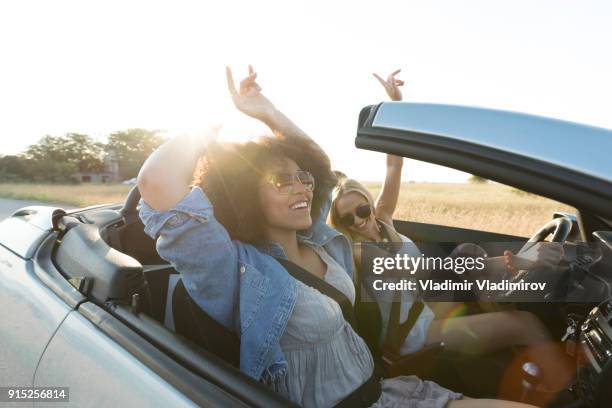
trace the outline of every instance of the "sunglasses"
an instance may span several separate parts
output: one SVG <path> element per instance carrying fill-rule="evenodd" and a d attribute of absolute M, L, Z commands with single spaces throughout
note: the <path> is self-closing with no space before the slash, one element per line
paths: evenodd
<path fill-rule="evenodd" d="M 285 173 L 280 173 L 272 175 L 266 182 L 275 187 L 280 194 L 289 195 L 294 192 L 295 181 L 303 185 L 306 190 L 311 192 L 314 191 L 315 185 L 315 180 L 313 176 L 309 171 L 299 170 L 293 174 Z"/>
<path fill-rule="evenodd" d="M 372 210 L 370 204 L 363 204 L 358 206 L 355 210 L 355 214 L 350 213 L 344 215 L 340 218 L 340 222 L 343 226 L 348 227 L 352 227 L 355 222 L 355 215 L 362 219 L 368 218 L 371 214 Z"/>

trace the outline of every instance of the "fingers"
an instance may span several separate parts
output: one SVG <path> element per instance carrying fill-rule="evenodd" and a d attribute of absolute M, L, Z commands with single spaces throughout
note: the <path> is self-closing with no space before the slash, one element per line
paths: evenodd
<path fill-rule="evenodd" d="M 238 95 L 235 85 L 232 72 L 230 67 L 226 65 L 226 76 L 228 89 L 232 97 L 232 98 L 236 98 Z"/>
<path fill-rule="evenodd" d="M 377 74 L 375 73 L 373 73 L 373 75 L 382 85 L 386 87 L 387 86 L 387 82 Z"/>
<path fill-rule="evenodd" d="M 249 77 L 246 78 L 240 81 L 240 87 L 239 89 L 240 95 L 243 95 L 248 92 L 251 87 L 252 81 L 253 80 Z"/>
<path fill-rule="evenodd" d="M 253 90 L 258 92 L 261 91 L 261 87 L 256 83 L 257 74 L 253 69 L 252 65 L 249 65 L 248 68 L 249 75 L 240 82 L 240 95 L 251 94 Z"/>
<path fill-rule="evenodd" d="M 405 85 L 404 84 L 404 81 L 399 79 L 396 79 L 395 76 L 396 75 L 400 72 L 401 72 L 401 69 L 397 69 L 390 74 L 388 78 L 388 81 L 391 85 L 396 87 Z"/>

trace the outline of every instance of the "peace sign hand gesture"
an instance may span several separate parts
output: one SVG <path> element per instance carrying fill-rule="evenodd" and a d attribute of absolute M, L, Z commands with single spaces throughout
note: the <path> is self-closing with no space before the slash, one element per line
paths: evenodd
<path fill-rule="evenodd" d="M 249 75 L 240 82 L 239 90 L 236 89 L 232 73 L 230 67 L 226 67 L 227 85 L 234 104 L 236 108 L 245 114 L 254 118 L 265 122 L 276 110 L 273 104 L 261 92 L 261 87 L 256 83 L 257 74 L 249 64 Z"/>
<path fill-rule="evenodd" d="M 382 84 L 391 100 L 396 101 L 402 101 L 402 95 L 401 91 L 399 87 L 404 85 L 404 81 L 399 79 L 395 79 L 395 75 L 399 73 L 402 69 L 397 69 L 388 76 L 386 80 L 382 79 L 377 73 L 373 73 L 374 77 Z"/>

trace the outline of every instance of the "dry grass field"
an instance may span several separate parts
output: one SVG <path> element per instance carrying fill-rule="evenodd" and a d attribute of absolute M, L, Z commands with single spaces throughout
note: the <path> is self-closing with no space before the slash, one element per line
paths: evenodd
<path fill-rule="evenodd" d="M 98 204 L 123 202 L 131 186 L 120 184 L 88 184 L 72 185 L 52 184 L 0 183 L 0 197 L 29 200 L 34 200 L 51 203 L 68 204 L 81 207 Z"/>
<path fill-rule="evenodd" d="M 551 218 L 553 211 L 576 211 L 572 208 L 547 199 L 514 191 L 509 187 L 493 183 L 479 184 L 446 184 L 404 183 L 402 189 L 395 218 L 414 221 L 477 229 L 523 236 L 529 235 Z M 21 199 L 26 199 L 69 204 L 77 206 L 122 202 L 131 186 L 118 184 L 102 185 L 88 185 L 0 184 L 0 196 Z M 366 183 L 376 198 L 380 188 L 380 183 Z"/>
<path fill-rule="evenodd" d="M 553 212 L 558 211 L 576 212 L 573 208 L 551 200 L 515 190 L 507 186 L 494 183 L 478 184 L 445 184 L 403 183 L 395 216 L 398 219 L 483 230 L 520 236 L 529 236 L 553 217 Z M 367 183 L 375 198 L 380 190 L 380 183 Z"/>

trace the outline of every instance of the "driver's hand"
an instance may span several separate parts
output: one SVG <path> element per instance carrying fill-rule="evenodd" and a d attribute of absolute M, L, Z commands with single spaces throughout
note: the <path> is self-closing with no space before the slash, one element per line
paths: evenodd
<path fill-rule="evenodd" d="M 529 269 L 541 267 L 548 269 L 556 269 L 559 265 L 564 253 L 563 247 L 561 243 L 553 242 L 536 242 L 528 248 L 513 256 L 513 262 L 515 267 L 519 269 Z"/>

